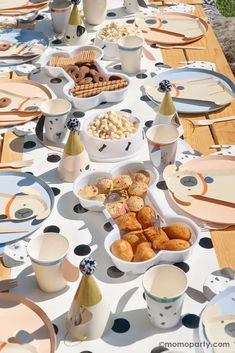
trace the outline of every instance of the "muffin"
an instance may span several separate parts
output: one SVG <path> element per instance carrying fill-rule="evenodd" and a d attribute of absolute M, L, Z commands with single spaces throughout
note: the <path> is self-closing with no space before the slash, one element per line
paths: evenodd
<path fill-rule="evenodd" d="M 100 194 L 109 194 L 113 189 L 113 183 L 112 179 L 107 178 L 103 178 L 98 180 L 95 186 L 97 187 Z"/>
<path fill-rule="evenodd" d="M 128 189 L 128 187 L 132 184 L 132 180 L 130 176 L 128 175 L 122 175 L 115 177 L 113 180 L 113 186 L 115 190 L 119 190 Z"/>
<path fill-rule="evenodd" d="M 144 206 L 144 202 L 142 198 L 138 196 L 132 196 L 128 199 L 127 204 L 127 205 L 130 211 L 133 212 L 137 212 L 141 210 Z"/>
<path fill-rule="evenodd" d="M 144 197 L 146 192 L 148 188 L 148 185 L 146 183 L 142 182 L 133 182 L 128 188 L 128 194 L 131 196 L 135 196 Z"/>
<path fill-rule="evenodd" d="M 147 184 L 149 184 L 150 180 L 150 173 L 148 171 L 142 170 L 140 170 L 135 173 L 134 172 L 133 179 L 136 182 L 143 182 Z"/>

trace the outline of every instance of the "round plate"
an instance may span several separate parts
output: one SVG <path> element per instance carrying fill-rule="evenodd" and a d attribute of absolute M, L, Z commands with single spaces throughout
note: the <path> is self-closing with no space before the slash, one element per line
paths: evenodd
<path fill-rule="evenodd" d="M 2 171 L 0 174 L 0 197 L 1 201 L 0 206 L 0 244 L 16 241 L 23 237 L 28 235 L 38 229 L 43 221 L 50 213 L 54 204 L 54 194 L 50 187 L 42 180 L 28 173 L 24 173 L 11 171 Z M 29 209 L 28 214 L 27 215 L 32 218 L 24 219 L 25 213 L 25 209 Z M 23 197 L 22 193 L 26 195 Z"/>
<path fill-rule="evenodd" d="M 204 343 L 208 343 L 208 346 L 210 345 L 205 330 L 202 317 L 204 317 L 206 311 L 210 311 L 214 318 L 213 326 L 207 328 L 207 330 L 211 330 L 217 333 L 216 337 L 218 340 L 218 342 L 230 343 L 230 350 L 220 348 L 219 352 L 233 353 L 235 350 L 234 336 L 235 316 L 235 286 L 234 286 L 227 289 L 214 297 L 206 306 L 201 315 L 199 326 L 199 338 L 202 343 L 203 351 L 206 353 L 215 353 L 211 346 L 209 347 Z M 226 316 L 230 316 L 231 321 L 228 325 L 229 319 L 228 321 L 224 320 Z M 225 333 L 232 329 L 231 336 Z M 213 306 L 213 312 L 211 310 Z M 218 317 L 218 320 L 215 318 Z"/>
<path fill-rule="evenodd" d="M 194 199 L 189 206 L 180 203 L 174 198 L 172 193 L 169 191 L 172 201 L 181 209 L 185 212 L 192 216 L 204 221 L 219 224 L 235 224 L 235 208 L 214 203 L 209 202 L 205 202 L 197 199 Z M 196 170 L 199 168 L 206 170 L 219 169 L 235 169 L 235 156 L 228 156 L 216 155 L 214 156 L 210 156 L 198 158 L 189 161 L 183 164 L 179 167 L 179 171 L 186 170 Z"/>
<path fill-rule="evenodd" d="M 27 56 L 23 57 L 19 59 L 5 59 L 1 59 L 1 56 L 6 56 L 16 54 L 18 49 L 23 49 L 26 44 L 29 48 L 30 54 L 35 55 L 34 60 L 42 54 L 49 45 L 49 41 L 47 37 L 42 33 L 31 30 L 19 29 L 11 29 L 9 30 L 8 29 L 0 31 L 0 41 L 7 42 L 14 44 L 13 48 L 11 52 L 7 51 L 1 52 L 0 59 L 0 66 L 7 66 L 17 64 L 21 64 L 30 61 L 32 61 L 32 57 L 27 58 Z"/>
<path fill-rule="evenodd" d="M 226 87 L 227 87 L 230 92 L 235 92 L 235 87 L 232 81 L 225 76 L 219 73 L 208 70 L 201 69 L 187 68 L 183 68 L 181 69 L 176 69 L 168 70 L 155 76 L 153 79 L 156 86 L 157 87 L 162 80 L 169 80 L 170 82 L 179 81 L 200 77 L 206 77 L 211 76 L 215 78 L 219 81 Z M 218 110 L 221 110 L 222 106 L 218 106 L 213 103 L 207 102 L 201 102 L 194 100 L 181 100 L 173 98 L 173 99 L 177 112 L 181 113 L 190 114 L 202 114 Z M 148 94 L 148 90 L 145 88 L 147 94 L 150 99 L 158 105 L 161 103 L 156 101 Z"/>
<path fill-rule="evenodd" d="M 171 19 L 180 19 L 182 24 L 183 23 L 182 21 L 189 19 L 197 19 L 200 21 L 200 25 L 204 28 L 204 33 L 198 36 L 195 36 L 191 38 L 187 38 L 177 36 L 173 34 L 165 33 L 148 29 L 144 33 L 144 38 L 147 42 L 151 43 L 155 43 L 165 45 L 182 45 L 190 43 L 201 38 L 207 32 L 208 28 L 208 24 L 202 19 L 196 16 L 189 14 L 177 12 L 169 12 L 165 13 L 154 13 L 150 15 L 146 15 L 145 17 L 154 22 L 154 18 L 160 19 L 163 23 L 168 20 Z"/>
<path fill-rule="evenodd" d="M 15 337 L 16 333 L 21 331 L 25 331 L 30 334 L 37 345 L 37 352 L 50 353 L 54 353 L 56 348 L 56 340 L 54 331 L 53 326 L 50 320 L 43 310 L 31 301 L 23 297 L 11 295 L 7 293 L 0 293 L 0 311 L 1 333 L 1 340 L 7 342 L 10 337 Z"/>

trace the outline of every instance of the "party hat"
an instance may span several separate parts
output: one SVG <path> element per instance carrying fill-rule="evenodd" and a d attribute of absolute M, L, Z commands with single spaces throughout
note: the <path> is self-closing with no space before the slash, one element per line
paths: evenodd
<path fill-rule="evenodd" d="M 73 5 L 69 20 L 68 25 L 65 32 L 64 38 L 64 42 L 69 45 L 80 45 L 84 44 L 87 40 L 87 32 L 81 16 L 81 14 L 77 6 L 80 2 L 80 0 L 71 0 L 73 4 Z"/>
<path fill-rule="evenodd" d="M 80 131 L 80 123 L 78 118 L 70 118 L 68 122 L 67 121 L 67 126 L 70 131 L 69 136 L 64 148 L 64 152 L 59 164 L 58 169 L 59 175 L 62 180 L 68 182 L 72 182 L 83 172 L 89 170 L 89 157 L 85 148 L 80 139 L 79 133 Z"/>

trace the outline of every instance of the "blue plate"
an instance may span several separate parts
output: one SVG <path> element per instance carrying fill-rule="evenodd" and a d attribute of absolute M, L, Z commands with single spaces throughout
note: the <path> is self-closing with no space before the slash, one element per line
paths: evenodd
<path fill-rule="evenodd" d="M 235 319 L 235 286 L 231 286 L 233 287 L 229 287 L 224 291 L 215 296 L 207 305 L 204 310 L 206 310 L 210 307 L 211 307 L 215 305 L 220 308 L 219 309 L 220 311 L 219 316 L 228 315 L 234 316 Z M 204 353 L 214 353 L 213 349 L 211 346 L 209 347 L 210 344 L 207 338 L 205 333 L 204 328 L 202 321 L 202 319 L 200 319 L 199 328 L 199 338 L 201 343 L 205 343 L 202 345 Z M 234 337 L 235 324 L 235 320 L 234 322 L 230 324 L 229 323 L 231 332 L 232 332 L 231 337 Z M 226 324 L 224 327 L 226 332 L 227 332 L 226 328 Z M 227 351 L 224 348 L 224 353 Z M 223 321 L 221 321 L 221 326 L 223 323 Z"/>
<path fill-rule="evenodd" d="M 47 37 L 43 34 L 41 32 L 37 32 L 32 30 L 18 29 L 6 29 L 0 31 L 0 41 L 9 42 L 13 44 L 26 44 L 30 45 L 32 43 L 39 44 L 43 46 L 44 50 L 42 50 L 42 54 L 49 45 L 49 41 Z M 7 66 L 17 64 L 21 64 L 30 61 L 32 61 L 32 58 L 30 59 L 26 57 L 22 57 L 22 59 L 18 59 L 14 63 L 12 58 L 10 63 L 0 57 L 0 66 Z M 40 54 L 38 54 L 33 60 L 40 56 Z"/>
<path fill-rule="evenodd" d="M 27 236 L 39 228 L 43 221 L 49 216 L 54 204 L 54 194 L 50 187 L 42 180 L 28 173 L 24 173 L 11 171 L 0 172 L 0 245 L 6 243 L 16 241 L 23 237 Z M 18 228 L 22 229 L 22 232 L 10 232 L 1 233 L 1 227 L 14 228 Z"/>
<path fill-rule="evenodd" d="M 225 76 L 217 72 L 210 71 L 210 70 L 191 68 L 184 68 L 180 69 L 176 69 L 168 70 L 155 76 L 153 79 L 157 87 L 162 80 L 168 80 L 172 82 L 195 78 L 200 77 L 206 77 L 210 76 L 215 78 L 219 81 L 232 92 L 235 93 L 235 86 L 232 81 Z M 194 100 L 177 99 L 173 98 L 177 112 L 181 113 L 190 114 L 201 114 L 219 110 L 224 107 L 222 107 L 210 102 L 201 102 Z M 158 105 L 161 103 L 157 102 L 146 92 L 150 99 Z"/>

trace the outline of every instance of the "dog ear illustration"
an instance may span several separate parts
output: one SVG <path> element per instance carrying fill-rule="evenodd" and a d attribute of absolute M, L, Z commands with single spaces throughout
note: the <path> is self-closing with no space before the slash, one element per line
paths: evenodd
<path fill-rule="evenodd" d="M 22 186 L 20 189 L 22 190 L 20 191 L 28 195 L 35 195 L 40 197 L 40 193 L 35 189 L 31 187 L 27 186 Z"/>
<path fill-rule="evenodd" d="M 50 213 L 50 209 L 48 207 L 47 209 L 42 212 L 43 213 L 38 214 L 35 218 L 37 220 L 42 220 L 48 217 Z"/>

